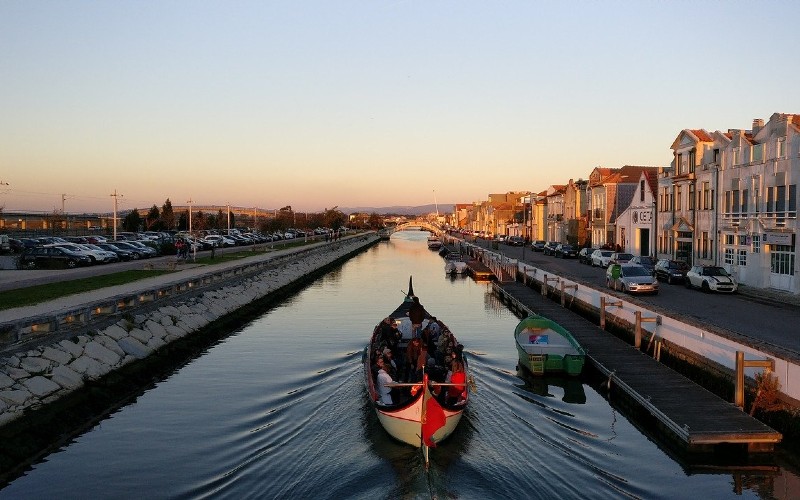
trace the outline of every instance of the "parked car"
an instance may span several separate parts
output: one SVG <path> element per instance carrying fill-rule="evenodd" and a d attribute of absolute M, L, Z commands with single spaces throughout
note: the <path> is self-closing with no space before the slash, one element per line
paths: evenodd
<path fill-rule="evenodd" d="M 533 242 L 531 246 L 533 251 L 543 252 L 541 251 L 543 251 L 546 244 L 546 241 L 542 240 L 537 240 Z"/>
<path fill-rule="evenodd" d="M 506 243 L 510 246 L 516 246 L 520 247 L 524 245 L 525 243 L 524 239 L 520 236 L 511 236 L 507 238 Z"/>
<path fill-rule="evenodd" d="M 684 283 L 687 288 L 699 288 L 705 292 L 719 292 L 734 293 L 738 290 L 738 285 L 736 281 L 723 267 L 715 266 L 705 266 L 700 265 L 692 267 L 686 274 Z"/>
<path fill-rule="evenodd" d="M 667 259 L 660 259 L 654 267 L 655 278 L 662 280 L 666 280 L 669 285 L 676 282 L 683 282 L 689 267 L 685 262 Z"/>
<path fill-rule="evenodd" d="M 648 270 L 641 266 L 634 264 L 612 264 L 608 266 L 606 274 L 606 286 L 610 288 L 632 294 L 639 293 L 646 293 L 657 294 L 659 289 L 659 284 L 656 278 L 652 276 Z"/>
<path fill-rule="evenodd" d="M 0 254 L 8 253 L 12 252 L 11 251 L 10 237 L 8 235 L 4 234 L 0 234 Z"/>
<path fill-rule="evenodd" d="M 133 255 L 131 251 L 123 249 L 114 245 L 110 243 L 99 243 L 95 245 L 102 249 L 113 252 L 118 256 L 121 261 L 128 261 L 132 259 Z"/>
<path fill-rule="evenodd" d="M 573 245 L 569 244 L 560 244 L 556 246 L 554 252 L 554 256 L 562 258 L 575 258 L 577 255 L 577 249 Z"/>
<path fill-rule="evenodd" d="M 648 270 L 652 276 L 654 274 L 654 270 L 655 262 L 653 258 L 649 256 L 635 256 L 630 260 L 629 264 L 636 264 L 641 266 Z"/>
<path fill-rule="evenodd" d="M 120 248 L 127 251 L 131 253 L 130 259 L 134 260 L 138 260 L 147 257 L 147 252 L 138 246 L 132 245 L 132 241 L 115 241 L 107 243 L 107 245 L 111 245 L 117 248 Z"/>
<path fill-rule="evenodd" d="M 592 266 L 607 267 L 609 264 L 614 252 L 610 250 L 598 249 L 592 253 L 591 258 L 591 262 Z"/>
<path fill-rule="evenodd" d="M 91 259 L 86 255 L 73 252 L 67 249 L 54 246 L 40 246 L 25 250 L 18 260 L 18 266 L 23 269 L 50 268 L 61 267 L 72 268 L 91 265 Z"/>
<path fill-rule="evenodd" d="M 236 242 L 228 237 L 220 235 L 209 235 L 202 239 L 203 242 L 209 243 L 215 247 L 228 247 L 235 246 Z"/>
<path fill-rule="evenodd" d="M 633 260 L 633 254 L 625 252 L 614 252 L 614 253 L 611 259 L 611 263 L 616 264 L 624 264 L 629 263 L 632 258 Z"/>
<path fill-rule="evenodd" d="M 550 255 L 554 256 L 555 254 L 555 249 L 558 245 L 560 243 L 553 241 L 551 241 L 546 243 L 542 251 L 544 255 Z"/>
<path fill-rule="evenodd" d="M 578 253 L 577 259 L 580 263 L 592 265 L 592 253 L 598 249 L 590 247 L 583 247 Z"/>
<path fill-rule="evenodd" d="M 21 239 L 11 238 L 9 240 L 10 249 L 11 253 L 19 254 L 26 248 L 25 243 Z"/>

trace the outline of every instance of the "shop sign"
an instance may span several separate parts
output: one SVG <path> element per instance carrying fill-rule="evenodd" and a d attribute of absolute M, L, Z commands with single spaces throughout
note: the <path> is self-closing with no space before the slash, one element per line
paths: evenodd
<path fill-rule="evenodd" d="M 765 244 L 784 245 L 792 245 L 792 233 L 784 233 L 767 232 L 765 235 Z"/>

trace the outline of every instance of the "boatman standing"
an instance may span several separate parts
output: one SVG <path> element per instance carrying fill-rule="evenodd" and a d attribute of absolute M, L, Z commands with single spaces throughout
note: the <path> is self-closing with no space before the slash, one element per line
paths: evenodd
<path fill-rule="evenodd" d="M 412 338 L 419 338 L 420 334 L 420 327 L 426 316 L 425 308 L 420 304 L 418 296 L 413 296 L 413 302 L 408 311 L 408 316 L 412 324 Z"/>

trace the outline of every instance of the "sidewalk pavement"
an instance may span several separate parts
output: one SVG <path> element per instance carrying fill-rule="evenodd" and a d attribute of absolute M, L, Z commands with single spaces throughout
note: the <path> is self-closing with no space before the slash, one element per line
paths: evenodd
<path fill-rule="evenodd" d="M 189 262 L 176 263 L 175 256 L 160 257 L 143 261 L 136 261 L 137 265 L 126 269 L 168 269 L 173 266 L 176 271 L 127 283 L 66 296 L 42 303 L 4 310 L 0 310 L 0 323 L 8 323 L 27 318 L 50 314 L 64 310 L 74 309 L 82 305 L 105 300 L 113 296 L 134 294 L 140 291 L 169 286 L 174 283 L 183 282 L 213 272 L 218 272 L 250 263 L 270 260 L 303 250 L 326 244 L 326 242 L 319 242 L 299 247 L 284 248 L 243 258 L 208 265 Z M 42 284 L 55 283 L 99 275 L 96 273 L 86 273 L 92 270 L 103 270 L 98 274 L 109 274 L 124 270 L 114 265 L 68 270 L 0 270 L 0 290 L 12 290 Z"/>

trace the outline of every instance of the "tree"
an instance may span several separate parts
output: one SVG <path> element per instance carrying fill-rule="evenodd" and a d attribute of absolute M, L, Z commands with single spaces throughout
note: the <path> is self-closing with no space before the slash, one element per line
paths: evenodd
<path fill-rule="evenodd" d="M 145 222 L 145 227 L 149 230 L 157 230 L 162 229 L 159 227 L 161 222 L 160 217 L 160 213 L 158 207 L 154 204 L 150 209 L 146 217 Z"/>
<path fill-rule="evenodd" d="M 216 216 L 216 223 L 214 227 L 218 229 L 226 229 L 227 227 L 227 217 L 225 213 L 224 214 L 221 208 L 220 208 Z"/>
<path fill-rule="evenodd" d="M 162 229 L 170 230 L 175 228 L 175 216 L 171 202 L 169 198 L 162 204 L 161 217 Z"/>
<path fill-rule="evenodd" d="M 383 218 L 376 213 L 374 211 L 369 217 L 367 222 L 368 226 L 372 229 L 378 229 L 384 226 Z"/>
<path fill-rule="evenodd" d="M 137 209 L 134 209 L 126 215 L 123 221 L 123 227 L 125 231 L 134 232 L 139 231 L 142 221 Z"/>
<path fill-rule="evenodd" d="M 330 209 L 325 208 L 323 218 L 324 226 L 331 229 L 336 230 L 344 226 L 347 220 L 347 216 L 342 212 L 338 209 L 338 205 Z"/>
<path fill-rule="evenodd" d="M 188 229 L 188 211 L 184 211 L 179 215 L 177 225 L 177 229 L 181 231 L 189 230 Z"/>

